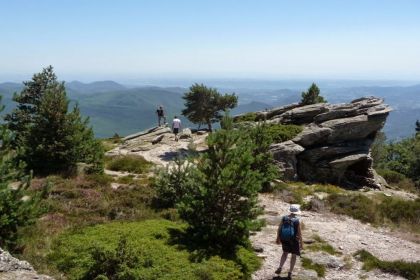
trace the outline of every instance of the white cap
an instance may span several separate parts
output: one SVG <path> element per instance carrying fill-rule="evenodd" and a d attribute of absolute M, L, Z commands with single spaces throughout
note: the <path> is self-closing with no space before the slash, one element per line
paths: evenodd
<path fill-rule="evenodd" d="M 289 212 L 292 214 L 296 214 L 297 215 L 301 214 L 300 207 L 300 205 L 298 204 L 291 204 L 289 208 Z"/>

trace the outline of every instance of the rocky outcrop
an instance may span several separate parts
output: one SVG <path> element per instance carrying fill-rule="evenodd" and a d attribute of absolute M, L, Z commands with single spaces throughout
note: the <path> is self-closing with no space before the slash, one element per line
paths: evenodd
<path fill-rule="evenodd" d="M 0 250 L 0 280 L 13 280 L 17 279 L 22 280 L 30 280 L 34 279 L 43 280 L 54 280 L 51 277 L 37 274 L 33 267 L 29 263 L 25 261 L 21 261 L 13 257 L 7 252 L 1 249 Z"/>
<path fill-rule="evenodd" d="M 297 179 L 309 181 L 328 182 L 354 188 L 366 186 L 375 188 L 379 188 L 386 183 L 372 170 L 372 159 L 370 155 L 370 148 L 377 132 L 382 128 L 391 109 L 388 105 L 384 104 L 382 99 L 371 97 L 367 97 L 354 100 L 347 104 L 330 104 L 324 103 L 302 106 L 294 104 L 274 109 L 269 111 L 256 113 L 257 120 L 265 119 L 268 123 L 297 124 L 305 126 L 303 131 L 292 140 L 272 145 L 271 150 L 278 165 L 283 172 L 286 179 L 290 180 Z"/>
<path fill-rule="evenodd" d="M 123 138 L 121 144 L 106 153 L 107 156 L 134 155 L 138 155 L 143 157 L 147 160 L 161 166 L 166 166 L 176 158 L 179 157 L 184 157 L 197 152 L 207 149 L 205 142 L 208 132 L 200 130 L 198 131 L 187 128 L 183 129 L 179 135 L 179 141 L 176 141 L 174 135 L 169 127 L 163 126 L 159 127 L 155 127 Z"/>

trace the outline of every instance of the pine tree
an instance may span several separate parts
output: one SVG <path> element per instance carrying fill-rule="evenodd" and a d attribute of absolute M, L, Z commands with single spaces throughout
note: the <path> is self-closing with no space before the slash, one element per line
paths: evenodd
<path fill-rule="evenodd" d="M 237 96 L 234 94 L 229 94 L 221 95 L 215 88 L 208 88 L 202 84 L 195 84 L 190 87 L 189 91 L 182 97 L 185 101 L 185 109 L 181 112 L 185 116 L 192 122 L 198 124 L 206 124 L 211 132 L 212 130 L 212 124 L 222 118 L 221 112 L 225 111 L 225 110 L 234 108 L 237 104 Z"/>
<path fill-rule="evenodd" d="M 23 90 L 19 94 L 15 93 L 12 101 L 18 102 L 17 108 L 8 114 L 4 118 L 7 123 L 8 127 L 15 135 L 14 139 L 11 144 L 15 147 L 19 146 L 21 141 L 29 134 L 29 130 L 33 122 L 34 116 L 37 114 L 42 96 L 47 89 L 58 84 L 57 78 L 53 71 L 53 66 L 48 67 L 43 69 L 41 73 L 34 74 L 32 80 L 23 82 L 24 86 Z"/>
<path fill-rule="evenodd" d="M 236 245 L 243 244 L 248 238 L 250 225 L 258 214 L 257 197 L 258 192 L 261 188 L 261 178 L 257 171 L 253 170 L 254 158 L 252 154 L 253 148 L 252 142 L 243 138 L 239 132 L 232 129 L 231 120 L 222 122 L 223 128 L 208 136 L 207 140 L 209 149 L 197 162 L 197 170 L 192 181 L 196 184 L 190 193 L 185 196 L 179 207 L 181 217 L 189 223 L 189 236 L 211 248 L 228 252 L 232 252 Z"/>
<path fill-rule="evenodd" d="M 274 158 L 270 151 L 270 146 L 274 141 L 271 136 L 268 132 L 268 126 L 266 123 L 262 123 L 253 128 L 245 134 L 246 137 L 250 137 L 254 147 L 252 153 L 254 158 L 254 162 L 252 165 L 252 170 L 258 171 L 262 184 L 262 191 L 266 192 L 271 190 L 270 184 L 274 179 L 279 177 L 279 171 L 274 162 Z"/>
<path fill-rule="evenodd" d="M 82 119 L 77 104 L 69 113 L 69 101 L 66 95 L 65 87 L 63 82 L 58 82 L 51 66 L 34 75 L 32 81 L 25 82 L 25 87 L 19 95 L 15 95 L 15 99 L 18 103 L 18 108 L 6 117 L 7 125 L 17 137 L 14 146 L 22 148 L 21 159 L 26 162 L 28 170 L 33 170 L 37 174 L 45 174 L 74 171 L 78 162 L 90 164 L 90 171 L 99 172 L 103 171 L 103 150 L 101 144 L 94 137 L 92 129 L 88 125 L 88 119 Z"/>
<path fill-rule="evenodd" d="M 328 102 L 320 95 L 320 90 L 316 84 L 314 83 L 313 82 L 310 88 L 309 88 L 307 92 L 302 92 L 302 98 L 300 104 L 305 105 L 307 105 L 319 103 L 324 103 Z"/>
<path fill-rule="evenodd" d="M 415 124 L 416 125 L 415 130 L 416 130 L 416 134 L 419 134 L 420 132 L 420 122 L 418 119 Z"/>
<path fill-rule="evenodd" d="M 23 172 L 23 164 L 18 162 L 16 158 L 16 152 L 12 149 L 10 144 L 13 139 L 9 130 L 3 124 L 0 127 L 0 189 L 0 247 L 11 249 L 15 246 L 18 236 L 18 228 L 27 225 L 32 221 L 36 214 L 37 199 L 29 196 L 24 199 L 29 182 L 30 177 Z M 4 109 L 1 105 L 0 112 Z"/>

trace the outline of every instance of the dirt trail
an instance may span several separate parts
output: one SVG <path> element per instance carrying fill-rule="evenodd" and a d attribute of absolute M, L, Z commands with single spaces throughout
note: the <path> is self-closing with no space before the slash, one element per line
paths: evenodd
<path fill-rule="evenodd" d="M 342 260 L 347 254 L 347 258 L 360 249 L 365 249 L 380 259 L 392 261 L 395 260 L 402 260 L 414 262 L 420 261 L 420 245 L 412 242 L 400 239 L 392 235 L 389 230 L 382 228 L 376 228 L 345 216 L 341 216 L 329 213 L 321 213 L 302 211 L 301 219 L 304 225 L 303 235 L 305 239 L 310 238 L 313 234 L 317 234 L 335 248 L 343 253 Z M 255 247 L 261 247 L 265 250 L 261 253 L 265 258 L 262 268 L 253 275 L 253 279 L 271 279 L 275 276 L 274 272 L 278 265 L 281 252 L 281 248 L 274 242 L 277 228 L 281 216 L 288 212 L 288 204 L 276 198 L 272 195 L 264 195 L 259 196 L 261 205 L 265 206 L 265 212 L 264 217 L 267 221 L 267 226 L 251 238 Z M 325 279 L 405 279 L 376 271 L 366 272 L 361 269 L 362 264 L 352 258 L 352 268 L 345 268 L 327 269 Z M 300 261 L 297 261 L 296 279 L 312 278 L 307 276 L 300 266 Z M 288 260 L 283 270 L 288 272 Z"/>

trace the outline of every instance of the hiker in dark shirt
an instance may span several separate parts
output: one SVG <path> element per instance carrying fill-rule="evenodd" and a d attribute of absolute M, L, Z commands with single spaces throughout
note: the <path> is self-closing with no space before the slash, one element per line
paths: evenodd
<path fill-rule="evenodd" d="M 161 126 L 161 119 L 162 121 L 163 119 L 163 123 L 162 124 L 166 124 L 166 120 L 165 113 L 162 106 L 159 106 L 157 110 L 156 111 L 158 118 L 158 126 Z"/>
<path fill-rule="evenodd" d="M 290 270 L 288 274 L 288 278 L 291 279 L 292 274 L 296 261 L 296 255 L 300 256 L 300 252 L 303 248 L 303 244 L 302 239 L 300 222 L 297 217 L 300 213 L 300 205 L 296 204 L 291 204 L 289 210 L 289 215 L 283 216 L 280 224 L 278 230 L 277 234 L 276 243 L 282 245 L 283 254 L 282 254 L 279 268 L 274 272 L 277 274 L 281 274 L 282 268 L 286 260 L 289 253 L 293 254 L 292 255 L 290 263 Z"/>

